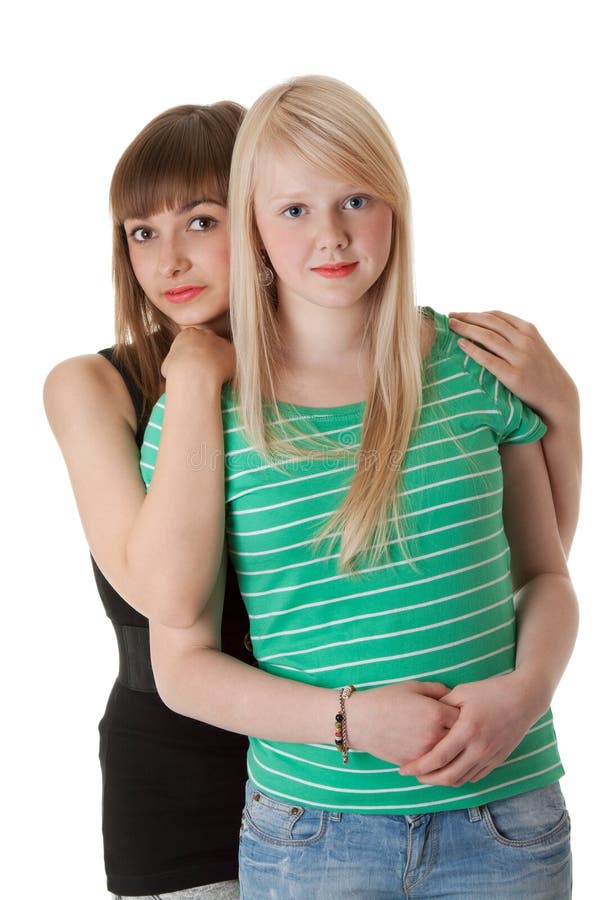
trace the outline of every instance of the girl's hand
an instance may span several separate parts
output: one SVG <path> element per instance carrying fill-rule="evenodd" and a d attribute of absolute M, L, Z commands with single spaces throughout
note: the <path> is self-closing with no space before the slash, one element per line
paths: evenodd
<path fill-rule="evenodd" d="M 559 420 L 564 410 L 568 410 L 573 403 L 577 404 L 577 391 L 573 381 L 533 325 L 505 312 L 495 311 L 482 313 L 450 313 L 449 325 L 452 330 L 461 336 L 459 344 L 466 354 L 498 378 L 507 388 L 540 413 L 547 423 Z"/>
<path fill-rule="evenodd" d="M 410 681 L 355 693 L 346 703 L 349 746 L 353 749 L 362 750 L 400 766 L 429 751 L 443 739 L 458 719 L 459 711 L 452 704 L 440 701 L 448 695 L 448 688 L 441 683 Z"/>
<path fill-rule="evenodd" d="M 530 682 L 525 683 L 516 671 L 509 674 L 475 682 L 459 685 L 443 697 L 442 703 L 451 704 L 460 710 L 456 723 L 433 750 L 401 767 L 400 774 L 414 776 L 423 784 L 458 787 L 468 781 L 475 782 L 484 777 L 504 761 L 521 741 L 530 727 L 544 713 L 546 704 L 538 699 Z"/>
<path fill-rule="evenodd" d="M 213 379 L 219 387 L 232 378 L 235 370 L 235 352 L 231 342 L 217 335 L 211 329 L 194 326 L 184 328 L 176 335 L 161 368 L 161 373 L 166 380 L 180 374 L 184 378 L 190 374 L 201 372 L 207 381 Z"/>

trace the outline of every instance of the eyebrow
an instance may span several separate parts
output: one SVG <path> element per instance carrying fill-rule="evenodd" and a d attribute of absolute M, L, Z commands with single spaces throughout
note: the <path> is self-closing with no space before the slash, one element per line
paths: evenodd
<path fill-rule="evenodd" d="M 201 198 L 193 200 L 181 207 L 175 210 L 176 214 L 183 214 L 190 211 L 198 205 L 207 204 L 217 205 L 223 207 L 223 205 L 220 201 L 210 198 Z"/>

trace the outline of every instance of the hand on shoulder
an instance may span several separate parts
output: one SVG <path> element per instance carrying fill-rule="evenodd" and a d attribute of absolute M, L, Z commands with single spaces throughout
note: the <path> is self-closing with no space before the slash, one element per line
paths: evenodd
<path fill-rule="evenodd" d="M 534 325 L 507 313 L 499 311 L 478 313 L 450 313 L 449 322 L 450 328 L 461 337 L 459 345 L 466 354 L 493 374 L 512 392 L 541 414 L 548 423 L 559 418 L 566 411 L 578 406 L 578 394 L 574 382 L 544 340 Z"/>

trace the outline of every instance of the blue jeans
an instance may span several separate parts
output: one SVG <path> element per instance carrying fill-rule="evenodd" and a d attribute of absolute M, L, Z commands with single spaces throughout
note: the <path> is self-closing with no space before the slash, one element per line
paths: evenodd
<path fill-rule="evenodd" d="M 369 900 L 391 900 L 395 898 L 473 898 L 491 900 L 565 900 L 571 896 L 570 822 L 558 782 L 540 789 L 475 808 L 410 816 L 346 814 L 293 806 L 266 796 L 248 783 L 240 843 L 240 883 L 242 900 L 329 900 L 333 897 Z"/>

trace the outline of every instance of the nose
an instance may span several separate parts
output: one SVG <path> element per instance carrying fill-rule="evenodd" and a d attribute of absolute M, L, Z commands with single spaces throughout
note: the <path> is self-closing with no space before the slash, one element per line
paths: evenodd
<path fill-rule="evenodd" d="M 158 266 L 160 274 L 166 277 L 172 277 L 184 272 L 188 271 L 191 266 L 191 262 L 186 254 L 183 242 L 176 236 L 167 237 L 165 236 L 161 242 Z"/>
<path fill-rule="evenodd" d="M 343 249 L 349 244 L 349 236 L 340 215 L 337 211 L 324 211 L 318 220 L 317 243 L 320 250 L 329 251 Z"/>

